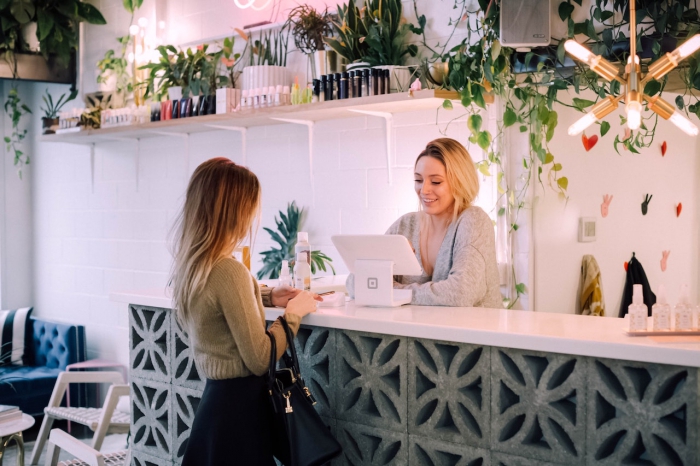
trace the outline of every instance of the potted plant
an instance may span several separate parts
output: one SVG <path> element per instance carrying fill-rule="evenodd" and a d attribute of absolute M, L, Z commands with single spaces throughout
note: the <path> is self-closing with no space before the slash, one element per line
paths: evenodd
<path fill-rule="evenodd" d="M 181 51 L 179 53 L 173 45 L 163 45 L 156 48 L 160 54 L 158 62 L 146 64 L 138 69 L 149 70 L 148 78 L 141 84 L 146 87 L 144 99 L 150 95 L 154 96 L 155 100 L 162 100 L 165 96 L 169 96 L 170 100 L 180 100 L 182 97 L 182 89 L 188 84 L 185 80 L 187 63 L 187 59 L 185 53 Z"/>
<path fill-rule="evenodd" d="M 75 89 L 69 94 L 67 98 L 65 93 L 61 95 L 59 99 L 54 103 L 53 99 L 47 88 L 44 95 L 41 97 L 46 107 L 40 107 L 44 114 L 42 121 L 43 134 L 54 134 L 56 129 L 58 128 L 59 122 L 58 114 L 66 103 L 76 98 L 79 90 Z"/>
<path fill-rule="evenodd" d="M 289 85 L 288 73 L 286 68 L 289 32 L 283 25 L 279 30 L 260 31 L 258 39 L 251 42 L 251 38 L 241 30 L 236 30 L 250 45 L 248 65 L 243 69 L 243 89 L 250 89 L 281 85 Z"/>
<path fill-rule="evenodd" d="M 332 19 L 327 8 L 322 11 L 318 11 L 312 6 L 306 4 L 299 5 L 290 11 L 285 27 L 288 27 L 294 39 L 295 45 L 299 51 L 307 55 L 312 73 L 312 79 L 318 79 L 320 76 L 329 73 L 326 69 L 326 54 L 324 38 L 332 33 Z"/>
<path fill-rule="evenodd" d="M 337 10 L 337 20 L 332 22 L 332 24 L 336 37 L 327 37 L 323 39 L 330 48 L 348 61 L 347 69 L 354 69 L 370 66 L 364 59 L 368 52 L 369 47 L 365 40 L 368 32 L 365 24 L 362 20 L 362 14 L 359 8 L 355 4 L 354 0 L 349 0 L 348 4 L 342 6 L 338 5 Z"/>

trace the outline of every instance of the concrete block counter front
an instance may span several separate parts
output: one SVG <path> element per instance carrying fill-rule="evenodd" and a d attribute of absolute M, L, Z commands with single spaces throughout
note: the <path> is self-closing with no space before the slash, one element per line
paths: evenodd
<path fill-rule="evenodd" d="M 349 301 L 344 309 L 323 309 L 305 318 L 296 342 L 304 377 L 318 401 L 318 410 L 344 447 L 343 455 L 334 465 L 505 465 L 617 465 L 621 464 L 700 465 L 700 400 L 699 395 L 700 337 L 626 337 L 620 319 L 488 309 L 407 306 L 394 309 L 361 308 Z M 115 293 L 112 298 L 129 304 L 134 465 L 180 464 L 204 384 L 191 358 L 186 335 L 180 330 L 169 308 L 170 301 L 161 294 Z M 281 315 L 281 309 L 266 309 L 268 321 Z"/>

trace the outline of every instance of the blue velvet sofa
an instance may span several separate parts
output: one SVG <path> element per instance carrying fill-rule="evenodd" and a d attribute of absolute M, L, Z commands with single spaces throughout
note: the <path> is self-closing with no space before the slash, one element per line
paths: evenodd
<path fill-rule="evenodd" d="M 53 322 L 32 318 L 25 339 L 25 365 L 21 366 L 14 365 L 0 366 L 0 404 L 19 406 L 23 412 L 34 416 L 43 415 L 43 410 L 47 405 L 59 373 L 65 370 L 67 365 L 86 360 L 85 327 Z M 71 406 L 80 406 L 85 397 L 84 388 L 76 386 L 71 388 Z"/>

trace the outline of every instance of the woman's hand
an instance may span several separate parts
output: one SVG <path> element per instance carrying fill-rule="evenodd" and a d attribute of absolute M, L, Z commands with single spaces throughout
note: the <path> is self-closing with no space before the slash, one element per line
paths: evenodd
<path fill-rule="evenodd" d="M 294 314 L 303 317 L 308 314 L 316 311 L 316 301 L 321 299 L 320 297 L 310 292 L 306 291 L 294 290 L 298 292 L 294 298 L 288 300 L 286 307 L 285 314 Z"/>
<path fill-rule="evenodd" d="M 289 301 L 299 295 L 303 291 L 285 286 L 273 288 L 270 297 L 273 306 L 278 307 L 286 307 Z M 323 299 L 319 296 L 315 294 L 311 293 L 316 301 L 322 301 Z"/>

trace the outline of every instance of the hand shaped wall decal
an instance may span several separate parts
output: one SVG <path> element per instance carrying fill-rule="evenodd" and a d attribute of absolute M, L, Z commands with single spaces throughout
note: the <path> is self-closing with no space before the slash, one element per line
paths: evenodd
<path fill-rule="evenodd" d="M 647 214 L 648 210 L 648 206 L 653 196 L 654 195 L 647 194 L 645 195 L 645 199 L 642 203 L 641 206 L 642 214 L 645 215 Z"/>

